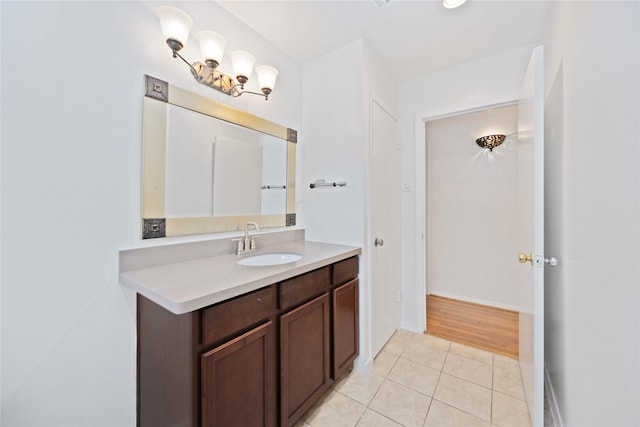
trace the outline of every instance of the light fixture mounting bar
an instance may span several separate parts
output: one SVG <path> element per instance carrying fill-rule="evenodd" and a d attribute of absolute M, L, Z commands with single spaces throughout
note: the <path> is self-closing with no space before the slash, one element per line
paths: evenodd
<path fill-rule="evenodd" d="M 200 62 L 195 62 L 194 64 L 190 64 L 191 70 L 194 77 L 198 82 L 202 84 L 234 97 L 240 96 L 242 93 L 237 89 L 238 83 L 237 85 L 232 77 L 212 68 L 205 64 Z"/>

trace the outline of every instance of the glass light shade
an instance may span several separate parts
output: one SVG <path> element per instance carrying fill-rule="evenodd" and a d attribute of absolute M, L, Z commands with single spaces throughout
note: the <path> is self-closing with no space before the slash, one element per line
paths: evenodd
<path fill-rule="evenodd" d="M 166 40 L 175 40 L 182 44 L 182 46 L 186 45 L 189 36 L 189 32 L 193 24 L 192 19 L 183 11 L 174 7 L 168 6 L 162 6 L 157 9 L 157 14 L 160 20 L 163 34 Z"/>
<path fill-rule="evenodd" d="M 206 63 L 206 61 L 214 60 L 218 65 L 222 60 L 225 47 L 227 42 L 225 38 L 216 32 L 210 31 L 201 31 L 197 34 L 200 44 L 201 53 Z"/>
<path fill-rule="evenodd" d="M 274 67 L 266 65 L 262 65 L 255 68 L 260 88 L 265 89 L 273 90 L 278 74 L 278 70 Z"/>
<path fill-rule="evenodd" d="M 490 151 L 493 151 L 493 149 L 502 144 L 506 140 L 506 135 L 500 134 L 494 134 L 485 136 L 476 139 L 476 143 L 482 148 L 489 148 Z"/>
<path fill-rule="evenodd" d="M 466 0 L 443 0 L 443 6 L 446 8 L 450 9 L 455 8 L 460 6 L 466 2 Z"/>
<path fill-rule="evenodd" d="M 241 81 L 243 80 L 247 81 L 251 74 L 255 60 L 255 57 L 249 53 L 244 51 L 231 51 L 232 66 L 234 74 L 240 83 L 245 83 Z"/>

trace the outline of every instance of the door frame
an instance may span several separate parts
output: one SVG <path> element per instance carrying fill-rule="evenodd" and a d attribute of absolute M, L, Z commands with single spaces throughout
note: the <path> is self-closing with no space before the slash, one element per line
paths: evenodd
<path fill-rule="evenodd" d="M 415 264 L 416 268 L 415 275 L 416 281 L 414 298 L 416 302 L 417 323 L 415 325 L 403 324 L 403 328 L 424 334 L 427 328 L 426 319 L 426 296 L 428 288 L 426 259 L 427 253 L 426 243 L 428 238 L 426 228 L 427 197 L 426 176 L 426 136 L 425 127 L 428 122 L 451 117 L 497 108 L 518 105 L 518 98 L 495 103 L 480 105 L 476 107 L 464 109 L 455 108 L 436 115 L 422 114 L 415 115 L 414 120 L 415 186 L 416 210 L 415 215 L 416 221 L 415 248 L 416 260 Z"/>

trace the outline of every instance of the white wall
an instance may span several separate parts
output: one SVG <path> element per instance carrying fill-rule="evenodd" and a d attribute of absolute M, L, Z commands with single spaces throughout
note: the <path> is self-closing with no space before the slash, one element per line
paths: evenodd
<path fill-rule="evenodd" d="M 560 261 L 558 269 L 545 276 L 548 307 L 546 314 L 546 366 L 562 420 L 566 426 L 627 426 L 640 424 L 640 176 L 640 52 L 638 45 L 640 34 L 640 4 L 635 2 L 557 2 L 545 48 L 547 103 L 547 138 L 549 175 L 555 179 L 546 186 L 549 199 L 562 204 L 547 204 L 546 218 L 553 229 L 546 237 L 547 246 L 556 251 Z"/>
<path fill-rule="evenodd" d="M 280 71 L 279 81 L 269 101 L 249 95 L 234 99 L 197 84 L 182 61 L 173 59 L 164 42 L 154 10 L 156 4 L 130 2 L 1 2 L 2 76 L 2 150 L 1 155 L 2 283 L 2 412 L 0 424 L 4 425 L 135 426 L 135 301 L 133 293 L 118 284 L 118 249 L 203 239 L 196 237 L 147 242 L 140 241 L 141 122 L 144 73 L 296 129 L 302 125 L 301 70 L 293 61 L 212 2 L 180 2 L 179 6 L 192 16 L 196 26 L 191 34 L 209 27 L 227 36 L 229 49 L 245 49 L 254 52 L 259 62 L 274 64 Z M 183 54 L 195 60 L 198 55 L 197 43 L 189 42 Z"/>
<path fill-rule="evenodd" d="M 416 163 L 424 158 L 424 126 L 423 119 L 434 118 L 454 113 L 471 110 L 516 100 L 529 59 L 532 47 L 524 47 L 519 49 L 431 74 L 415 79 L 404 81 L 399 84 L 399 122 L 401 146 L 401 182 L 410 190 L 401 192 L 401 291 L 402 299 L 401 306 L 402 326 L 408 330 L 424 331 L 425 313 L 420 308 L 425 293 L 424 272 L 418 271 L 419 265 L 417 261 L 419 257 L 424 257 L 424 241 L 420 237 L 425 233 L 424 224 L 416 224 L 416 216 L 422 215 L 423 206 L 417 201 L 424 192 L 425 177 L 416 175 Z"/>
<path fill-rule="evenodd" d="M 518 311 L 520 291 L 515 285 L 518 263 L 514 262 L 514 253 L 518 252 L 516 237 L 518 233 L 516 205 L 518 164 L 517 124 L 518 110 L 516 105 L 443 118 L 428 122 L 426 127 L 427 249 L 427 293 Z M 507 135 L 506 141 L 492 152 L 480 148 L 475 142 L 477 137 L 497 133 Z"/>
<path fill-rule="evenodd" d="M 360 260 L 360 356 L 356 362 L 357 368 L 363 370 L 369 368 L 372 358 L 370 344 L 369 280 L 370 256 L 368 249 L 368 192 L 370 120 L 369 113 L 372 98 L 394 111 L 398 94 L 394 86 L 388 84 L 388 71 L 375 52 L 364 40 L 358 40 L 303 65 L 303 119 L 304 157 L 304 214 L 307 240 L 311 240 L 346 244 L 362 247 L 363 251 Z M 346 181 L 347 186 L 310 189 L 309 184 L 317 179 L 324 179 L 328 182 Z"/>
<path fill-rule="evenodd" d="M 364 238 L 364 225 L 362 219 L 364 211 L 364 174 L 363 155 L 365 144 L 363 106 L 364 87 L 362 82 L 364 53 L 362 41 L 358 41 L 304 64 L 303 69 L 303 100 L 304 174 L 307 180 L 301 183 L 304 193 L 304 211 L 307 239 L 312 240 L 357 245 L 361 245 Z M 346 187 L 331 187 L 310 189 L 309 184 L 317 179 L 324 179 L 328 182 L 347 181 Z"/>

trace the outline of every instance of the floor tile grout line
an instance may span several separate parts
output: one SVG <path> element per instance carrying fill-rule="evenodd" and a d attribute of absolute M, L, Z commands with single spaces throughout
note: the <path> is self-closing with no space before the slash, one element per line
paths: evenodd
<path fill-rule="evenodd" d="M 488 421 L 479 416 L 468 411 L 457 407 L 449 403 L 433 398 L 433 400 L 441 404 L 449 407 L 461 412 L 478 419 L 489 423 L 492 424 L 491 421 Z"/>
<path fill-rule="evenodd" d="M 433 406 L 433 401 L 436 400 L 435 396 L 440 382 L 445 364 L 449 354 L 450 344 L 449 344 L 447 348 L 447 353 L 439 371 L 438 378 L 434 387 L 433 394 L 427 413 L 423 422 L 423 425 L 425 425 Z"/>
<path fill-rule="evenodd" d="M 365 413 L 367 409 L 395 423 L 399 425 L 403 425 L 397 421 L 369 407 L 368 405 L 366 409 L 365 408 Z"/>

